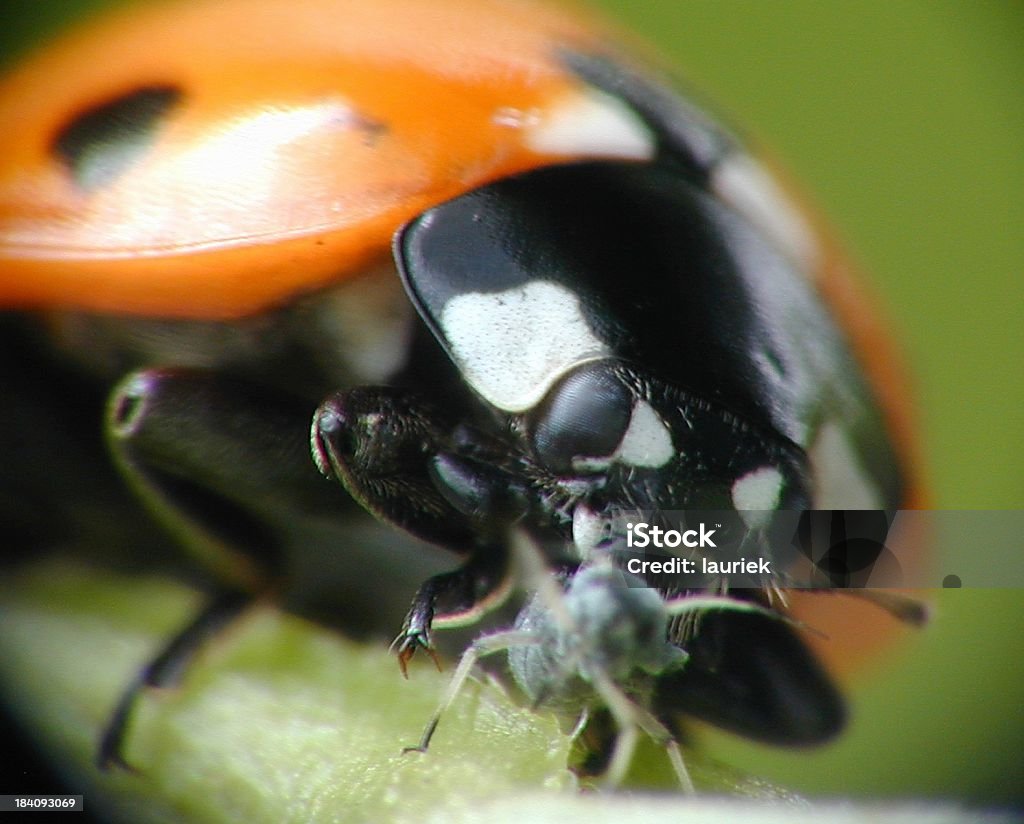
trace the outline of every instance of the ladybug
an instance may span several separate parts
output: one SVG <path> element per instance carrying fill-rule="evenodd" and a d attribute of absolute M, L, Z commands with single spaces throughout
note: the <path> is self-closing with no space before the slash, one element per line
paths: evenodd
<path fill-rule="evenodd" d="M 325 595 L 325 566 L 398 568 L 412 575 L 431 552 L 461 560 L 406 591 L 399 573 L 376 589 L 351 580 L 335 593 L 348 627 L 367 621 L 377 601 L 414 596 L 396 645 L 402 669 L 417 650 L 434 653 L 433 628 L 470 622 L 502 601 L 509 588 L 511 547 L 519 539 L 534 544 L 571 604 L 596 575 L 595 559 L 621 510 L 729 510 L 769 521 L 777 510 L 905 508 L 916 500 L 908 420 L 886 346 L 836 253 L 768 170 L 731 132 L 619 46 L 594 20 L 537 2 L 426 0 L 203 0 L 126 8 L 51 44 L 0 80 L 0 290 L 13 414 L 50 433 L 69 429 L 76 448 L 52 447 L 55 464 L 74 470 L 87 454 L 93 477 L 56 501 L 52 477 L 13 461 L 9 530 L 35 537 L 108 503 L 104 465 L 115 466 L 136 498 L 214 571 L 220 584 L 209 605 L 160 652 L 122 696 L 100 746 L 100 762 L 118 764 L 133 705 L 142 687 L 169 683 L 201 642 L 279 580 L 297 601 Z M 843 699 L 798 633 L 757 590 L 704 617 L 687 637 L 673 637 L 650 681 L 651 711 L 674 736 L 680 712 L 772 744 L 799 745 L 828 741 L 844 725 Z"/>

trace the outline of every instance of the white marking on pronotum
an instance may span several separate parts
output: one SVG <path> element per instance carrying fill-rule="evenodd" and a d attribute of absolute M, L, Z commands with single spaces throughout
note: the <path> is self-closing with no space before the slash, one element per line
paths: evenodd
<path fill-rule="evenodd" d="M 823 426 L 809 452 L 814 475 L 817 480 L 814 495 L 814 506 L 818 509 L 880 509 L 882 505 L 877 487 L 865 473 L 856 450 L 841 427 L 835 423 L 828 423 Z"/>
<path fill-rule="evenodd" d="M 522 412 L 535 406 L 558 379 L 576 365 L 608 355 L 606 347 L 591 331 L 576 295 L 564 286 L 549 281 L 537 280 L 502 292 L 460 294 L 448 301 L 441 314 L 441 325 L 453 357 L 469 384 L 490 403 L 507 412 Z"/>
<path fill-rule="evenodd" d="M 543 154 L 562 154 L 575 156 L 606 157 L 642 160 L 652 159 L 655 152 L 654 136 L 635 112 L 624 102 L 611 95 L 592 89 L 566 99 L 538 117 L 535 122 L 525 121 L 526 132 L 525 141 L 530 150 Z"/>
<path fill-rule="evenodd" d="M 770 466 L 763 466 L 740 477 L 732 485 L 731 494 L 733 505 L 749 528 L 755 529 L 766 525 L 772 513 L 778 506 L 783 486 L 783 477 L 777 468 Z"/>

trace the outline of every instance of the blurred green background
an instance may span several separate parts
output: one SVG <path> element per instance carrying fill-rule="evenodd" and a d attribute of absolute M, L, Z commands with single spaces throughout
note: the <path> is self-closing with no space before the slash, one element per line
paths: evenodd
<path fill-rule="evenodd" d="M 771 149 L 827 215 L 877 293 L 909 362 L 934 506 L 946 509 L 1020 509 L 1024 500 L 1024 3 L 930 0 L 772 0 L 649 0 L 640 3 L 603 0 L 602 6 L 652 42 L 733 121 Z M 953 796 L 1002 801 L 1024 800 L 1024 591 L 963 591 L 938 593 L 935 621 L 911 647 L 896 651 L 856 686 L 853 725 L 840 744 L 813 755 L 782 754 L 725 741 L 730 760 L 797 787 L 814 780 L 828 793 Z M 985 553 L 981 545 L 962 551 Z"/>
<path fill-rule="evenodd" d="M 875 289 L 909 362 L 921 418 L 920 428 L 935 507 L 949 509 L 1019 509 L 1024 495 L 1024 99 L 1024 5 L 1017 2 L 910 0 L 727 2 L 720 0 L 599 0 L 598 5 L 656 46 L 692 85 L 756 140 L 771 148 L 830 219 Z M 712 744 L 728 760 L 802 791 L 869 796 L 942 796 L 1001 803 L 1024 801 L 1024 592 L 964 591 L 938 593 L 936 620 L 915 643 L 893 655 L 855 688 L 853 729 L 839 744 L 814 755 L 779 753 L 721 738 Z M 41 3 L 36 0 L 3 0 L 0 55 L 8 59 L 29 42 L 110 0 Z M 964 550 L 985 553 L 984 545 Z"/>
<path fill-rule="evenodd" d="M 910 364 L 936 509 L 1021 509 L 1024 489 L 1024 4 L 904 0 L 873 2 L 611 2 L 602 4 L 669 54 L 691 82 L 780 158 L 826 213 L 877 292 Z M 1021 591 L 940 593 L 935 622 L 912 648 L 895 656 L 859 687 L 850 735 L 819 755 L 777 757 L 745 747 L 743 756 L 786 783 L 812 772 L 830 792 L 958 795 L 1001 800 L 1024 797 L 1024 597 Z"/>

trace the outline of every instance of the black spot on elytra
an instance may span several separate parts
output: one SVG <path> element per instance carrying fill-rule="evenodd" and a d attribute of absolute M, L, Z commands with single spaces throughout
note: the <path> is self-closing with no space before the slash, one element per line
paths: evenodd
<path fill-rule="evenodd" d="M 129 168 L 153 141 L 158 127 L 167 114 L 184 97 L 181 89 L 171 85 L 152 85 L 141 87 L 81 112 L 60 129 L 53 142 L 52 150 L 67 168 L 80 188 L 92 191 L 108 184 Z"/>

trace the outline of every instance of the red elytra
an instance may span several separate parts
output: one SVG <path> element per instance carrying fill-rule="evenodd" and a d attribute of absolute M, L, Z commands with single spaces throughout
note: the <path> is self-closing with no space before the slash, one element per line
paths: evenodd
<path fill-rule="evenodd" d="M 604 39 L 599 29 L 579 16 L 536 2 L 380 0 L 210 0 L 137 7 L 109 16 L 50 45 L 0 81 L 0 306 L 59 306 L 147 315 L 223 319 L 251 314 L 360 271 L 368 261 L 385 254 L 394 229 L 427 207 L 488 181 L 569 158 L 537 148 L 531 136 L 583 96 L 585 86 L 556 63 L 555 42 L 594 47 Z M 149 143 L 104 184 L 83 189 L 53 146 L 63 130 L 82 114 L 143 88 L 172 88 L 179 97 L 153 125 Z"/>

